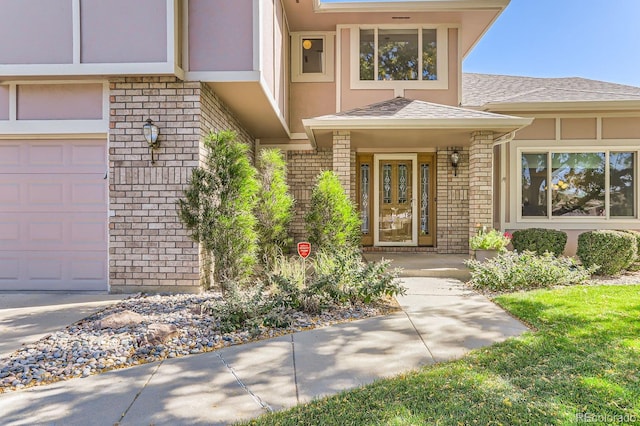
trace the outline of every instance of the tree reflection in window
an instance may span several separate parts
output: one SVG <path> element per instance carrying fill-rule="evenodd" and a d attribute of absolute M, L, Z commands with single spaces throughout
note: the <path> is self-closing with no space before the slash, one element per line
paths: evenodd
<path fill-rule="evenodd" d="M 536 154 L 522 154 L 522 216 L 547 216 L 547 153 L 538 153 Z"/>
<path fill-rule="evenodd" d="M 551 153 L 552 171 L 551 179 L 552 189 L 552 216 L 602 216 L 606 214 L 604 206 L 605 200 L 605 152 L 599 153 Z"/>
<path fill-rule="evenodd" d="M 377 30 L 371 29 L 360 29 L 359 34 L 359 43 L 360 81 L 378 80 L 395 81 L 437 80 L 437 29 L 405 28 L 403 29 L 381 29 Z M 422 53 L 418 52 L 422 43 Z"/>
<path fill-rule="evenodd" d="M 635 217 L 634 175 L 635 165 L 635 157 L 634 153 L 628 152 L 611 152 L 609 156 L 609 163 L 610 183 L 609 187 L 610 195 L 610 216 L 621 217 Z"/>

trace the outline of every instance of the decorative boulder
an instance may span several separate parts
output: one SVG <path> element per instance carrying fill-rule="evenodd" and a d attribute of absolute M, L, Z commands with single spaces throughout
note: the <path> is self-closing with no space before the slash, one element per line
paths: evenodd
<path fill-rule="evenodd" d="M 132 326 L 140 324 L 144 321 L 144 317 L 137 313 L 127 310 L 119 312 L 107 316 L 100 321 L 99 321 L 97 325 L 98 329 L 107 329 L 105 328 L 117 329 L 128 326 Z"/>

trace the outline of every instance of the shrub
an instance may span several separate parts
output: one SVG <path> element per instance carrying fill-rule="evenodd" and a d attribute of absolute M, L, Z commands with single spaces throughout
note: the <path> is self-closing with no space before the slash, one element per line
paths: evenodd
<path fill-rule="evenodd" d="M 624 232 L 628 233 L 634 237 L 636 241 L 636 257 L 633 262 L 627 269 L 631 271 L 640 271 L 640 232 L 633 230 L 625 230 L 620 232 Z"/>
<path fill-rule="evenodd" d="M 288 230 L 293 214 L 294 199 L 289 193 L 289 188 L 286 182 L 286 166 L 285 161 L 280 151 L 276 149 L 265 149 L 260 152 L 257 162 L 258 175 L 261 184 L 258 194 L 258 202 L 255 209 L 255 215 L 257 219 L 257 227 L 259 251 L 259 256 L 261 260 L 267 267 L 276 260 L 279 255 L 283 254 L 292 243 Z"/>
<path fill-rule="evenodd" d="M 316 251 L 331 250 L 345 248 L 355 250 L 359 248 L 361 236 L 360 229 L 360 220 L 355 206 L 343 189 L 336 174 L 331 171 L 324 171 L 318 177 L 312 191 L 310 209 L 306 217 L 306 228 L 309 235 L 309 241 L 316 246 Z"/>
<path fill-rule="evenodd" d="M 515 252 L 505 252 L 484 262 L 479 262 L 475 260 L 469 260 L 465 262 L 471 272 L 471 284 L 474 288 L 493 291 L 510 291 L 524 289 L 529 289 L 559 285 L 569 285 L 582 283 L 589 278 L 594 268 L 586 268 L 577 264 L 573 258 L 557 257 L 548 252 L 540 256 L 532 252 L 526 251 L 521 253 Z"/>
<path fill-rule="evenodd" d="M 596 272 L 600 274 L 609 275 L 616 275 L 631 266 L 635 260 L 637 255 L 637 245 L 636 238 L 629 233 L 609 230 L 599 230 L 582 233 L 578 238 L 578 243 L 577 256 L 586 267 L 597 266 Z"/>
<path fill-rule="evenodd" d="M 513 231 L 513 236 L 511 241 L 514 248 L 517 252 L 531 251 L 540 255 L 549 252 L 553 254 L 557 257 L 563 253 L 567 240 L 567 234 L 562 231 L 550 229 L 536 228 Z"/>
<path fill-rule="evenodd" d="M 406 292 L 398 279 L 397 270 L 389 270 L 389 261 L 365 263 L 357 252 L 343 250 L 330 252 L 317 252 L 305 277 L 304 264 L 299 259 L 282 257 L 275 262 L 273 271 L 267 276 L 276 305 L 315 313 L 334 305 L 376 302 L 387 296 L 395 296 Z"/>
<path fill-rule="evenodd" d="M 495 250 L 501 252 L 506 250 L 511 238 L 510 234 L 501 232 L 494 229 L 489 230 L 485 227 L 477 229 L 476 235 L 470 238 L 469 242 L 471 250 Z"/>
<path fill-rule="evenodd" d="M 256 202 L 258 183 L 255 177 L 255 170 L 251 165 L 246 155 L 247 147 L 236 140 L 236 133 L 229 131 L 209 134 L 204 142 L 206 150 L 205 166 L 194 169 L 188 188 L 185 192 L 185 198 L 178 201 L 180 218 L 191 233 L 192 239 L 200 243 L 207 255 L 213 257 L 213 276 L 225 292 L 228 283 L 245 280 L 252 272 L 252 267 L 255 263 L 256 244 L 255 219 L 253 212 Z M 211 271 L 203 271 L 203 283 L 207 288 L 211 284 L 208 280 Z"/>
<path fill-rule="evenodd" d="M 293 323 L 286 309 L 276 305 L 274 299 L 269 296 L 261 284 L 249 290 L 240 291 L 236 285 L 228 283 L 227 295 L 223 301 L 211 301 L 203 304 L 202 309 L 210 314 L 218 323 L 221 332 L 228 333 L 238 330 L 246 329 L 253 335 L 259 334 L 262 326 L 286 327 Z"/>

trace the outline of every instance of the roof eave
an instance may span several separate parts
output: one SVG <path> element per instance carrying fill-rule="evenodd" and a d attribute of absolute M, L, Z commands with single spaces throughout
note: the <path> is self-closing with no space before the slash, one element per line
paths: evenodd
<path fill-rule="evenodd" d="M 640 100 L 613 100 L 609 101 L 568 101 L 564 102 L 560 101 L 556 102 L 494 102 L 488 103 L 481 107 L 467 107 L 471 109 L 478 109 L 491 112 L 512 111 L 570 111 L 574 110 L 587 111 L 607 110 L 612 111 L 640 110 Z"/>
<path fill-rule="evenodd" d="M 464 130 L 475 131 L 486 130 L 510 132 L 519 130 L 533 123 L 533 118 L 511 117 L 505 118 L 459 119 L 452 118 L 446 119 L 382 119 L 378 118 L 354 119 L 330 119 L 314 118 L 302 120 L 305 131 L 314 146 L 316 145 L 314 130 L 379 130 L 383 129 L 410 130 Z"/>
<path fill-rule="evenodd" d="M 329 12 L 405 12 L 451 11 L 470 10 L 497 9 L 504 9 L 508 5 L 510 0 L 433 0 L 411 1 L 393 2 L 395 1 L 373 2 L 353 2 L 325 3 L 320 0 L 313 0 L 314 11 L 318 13 Z"/>

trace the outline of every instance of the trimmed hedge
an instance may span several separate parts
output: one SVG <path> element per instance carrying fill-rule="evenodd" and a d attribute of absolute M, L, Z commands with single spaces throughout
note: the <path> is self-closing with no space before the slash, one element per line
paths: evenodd
<path fill-rule="evenodd" d="M 515 250 L 519 252 L 530 251 L 542 256 L 545 252 L 549 252 L 558 257 L 563 253 L 567 240 L 567 234 L 562 231 L 550 229 L 536 228 L 531 228 L 527 229 L 514 231 L 511 242 Z"/>
<path fill-rule="evenodd" d="M 635 237 L 629 233 L 611 230 L 598 230 L 582 233 L 578 239 L 578 243 L 577 256 L 586 267 L 598 266 L 597 273 L 605 275 L 617 275 L 622 271 L 630 267 L 636 259 L 637 253 L 637 241 Z"/>
<path fill-rule="evenodd" d="M 621 232 L 625 232 L 628 233 L 633 236 L 636 240 L 637 255 L 633 263 L 627 269 L 631 271 L 640 271 L 640 233 L 639 231 L 631 230 L 621 230 Z"/>

